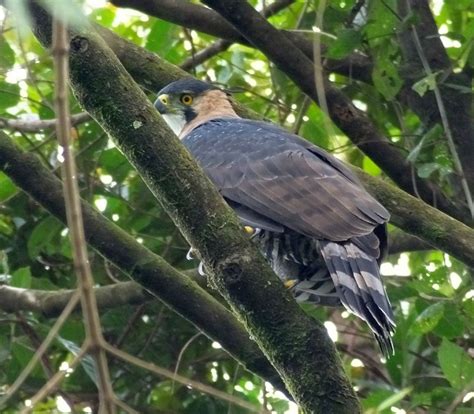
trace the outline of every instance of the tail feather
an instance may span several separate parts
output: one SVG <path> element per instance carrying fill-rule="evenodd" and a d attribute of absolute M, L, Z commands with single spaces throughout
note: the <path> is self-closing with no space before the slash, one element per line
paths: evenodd
<path fill-rule="evenodd" d="M 395 327 L 393 313 L 380 277 L 378 265 L 376 259 L 363 251 L 356 245 L 350 241 L 343 244 L 326 241 L 320 241 L 321 254 L 322 254 L 342 303 L 347 309 L 367 322 L 374 334 L 384 355 L 388 356 L 393 354 L 393 343 L 391 337 Z"/>

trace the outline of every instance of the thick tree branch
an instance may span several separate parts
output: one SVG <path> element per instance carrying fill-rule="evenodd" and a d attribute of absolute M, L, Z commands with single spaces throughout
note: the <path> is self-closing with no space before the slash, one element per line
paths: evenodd
<path fill-rule="evenodd" d="M 176 270 L 160 257 L 154 254 L 117 226 L 101 215 L 87 203 L 83 202 L 82 207 L 87 241 L 89 245 L 128 275 L 136 282 L 159 298 L 212 339 L 219 342 L 224 349 L 251 371 L 271 382 L 280 389 L 284 389 L 280 379 L 254 342 L 248 340 L 248 334 L 225 307 L 186 276 Z M 22 189 L 53 215 L 63 222 L 66 220 L 61 181 L 45 167 L 35 155 L 22 152 L 5 134 L 0 131 L 0 168 Z"/>
<path fill-rule="evenodd" d="M 179 25 L 221 38 L 232 43 L 235 42 L 247 45 L 252 44 L 231 25 L 217 13 L 207 8 L 182 0 L 111 0 L 113 4 L 123 7 L 128 7 Z M 338 60 L 328 59 L 325 63 L 325 69 L 348 77 L 371 83 L 372 63 L 368 57 L 354 52 L 350 57 Z M 297 47 L 311 59 L 313 55 L 312 41 L 299 33 L 288 31 L 282 31 L 290 40 Z M 284 1 L 277 1 L 266 8 L 268 14 L 275 13 Z"/>
<path fill-rule="evenodd" d="M 293 396 L 305 412 L 353 413 L 358 401 L 346 377 L 334 346 L 323 326 L 303 312 L 273 273 L 255 247 L 242 231 L 239 220 L 166 124 L 105 43 L 89 26 L 71 32 L 71 53 L 70 58 L 71 80 L 77 99 L 111 137 L 141 175 L 146 183 L 165 208 L 190 243 L 199 253 L 206 267 L 211 282 L 226 299 L 279 373 Z M 35 34 L 44 45 L 50 45 L 49 20 L 42 10 L 34 5 L 32 14 L 35 22 Z"/>
<path fill-rule="evenodd" d="M 244 0 L 237 0 L 230 2 L 219 0 L 204 0 L 203 2 L 213 8 L 236 27 L 251 43 L 258 48 L 283 71 L 309 96 L 318 103 L 318 96 L 315 88 L 313 63 L 282 33 L 276 29 L 264 19 Z M 330 117 L 333 121 L 351 140 L 355 144 L 380 166 L 387 175 L 404 190 L 410 193 L 415 193 L 411 175 L 407 173 L 409 166 L 404 155 L 393 146 L 390 141 L 377 130 L 366 114 L 355 107 L 349 98 L 327 81 L 325 81 L 325 93 Z M 428 203 L 436 205 L 442 210 L 454 217 L 462 219 L 467 216 L 451 203 L 437 187 L 426 181 L 416 178 L 416 188 L 419 195 Z"/>
<path fill-rule="evenodd" d="M 184 61 L 180 66 L 184 70 L 188 71 L 193 68 L 230 47 L 233 43 L 233 41 L 224 39 L 219 39 L 207 47 L 201 50 Z M 266 7 L 261 12 L 262 16 L 267 18 L 277 13 L 295 2 L 294 0 L 278 0 Z M 195 6 L 191 4 L 191 8 Z"/>
<path fill-rule="evenodd" d="M 69 290 L 49 291 L 17 288 L 4 285 L 0 287 L 0 307 L 3 312 L 13 313 L 19 311 L 29 311 L 38 313 L 49 318 L 59 316 L 76 290 Z M 94 289 L 99 310 L 104 310 L 128 304 L 132 305 L 143 303 L 152 299 L 153 297 L 135 282 L 129 281 Z M 81 310 L 78 306 L 76 310 Z"/>
<path fill-rule="evenodd" d="M 453 73 L 452 64 L 441 41 L 438 30 L 427 0 L 398 0 L 398 10 L 402 19 L 412 15 L 416 17 L 415 29 L 421 44 L 423 56 L 422 57 L 417 49 L 412 28 L 408 25 L 400 34 L 400 43 L 405 63 L 405 67 L 402 73 L 406 83 L 402 91 L 401 96 L 412 110 L 416 113 L 429 130 L 434 124 L 441 123 L 441 110 L 445 110 L 457 150 L 471 193 L 474 193 L 474 164 L 471 159 L 474 152 L 474 124 L 472 98 L 469 93 L 460 93 L 456 87 L 463 88 L 470 91 L 472 78 L 464 73 Z M 427 91 L 422 97 L 412 88 L 413 84 L 424 78 L 428 75 L 423 66 L 422 59 L 423 57 L 433 73 L 438 73 L 436 80 L 444 103 L 444 108 L 439 108 L 434 91 Z"/>
<path fill-rule="evenodd" d="M 437 249 L 444 251 L 471 267 L 474 267 L 474 230 L 460 222 L 390 184 L 380 179 L 369 175 L 358 168 L 353 168 L 362 180 L 367 188 L 391 213 L 391 222 L 408 233 L 421 238 Z"/>

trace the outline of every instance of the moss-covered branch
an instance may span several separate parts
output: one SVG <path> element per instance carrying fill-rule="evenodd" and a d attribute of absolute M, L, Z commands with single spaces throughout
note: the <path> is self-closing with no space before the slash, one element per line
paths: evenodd
<path fill-rule="evenodd" d="M 255 343 L 249 340 L 248 334 L 228 310 L 189 278 L 176 270 L 160 257 L 154 254 L 117 226 L 99 213 L 84 201 L 82 206 L 85 230 L 88 244 L 104 257 L 113 263 L 140 285 L 163 301 L 208 336 L 222 345 L 224 349 L 251 371 L 271 382 L 281 389 L 285 388 L 279 377 L 263 355 Z M 0 130 L 0 169 L 10 176 L 17 186 L 27 193 L 54 216 L 64 222 L 66 221 L 61 181 L 42 164 L 37 156 L 22 151 Z"/>
<path fill-rule="evenodd" d="M 408 233 L 419 237 L 438 249 L 446 252 L 469 266 L 474 268 L 474 230 L 469 227 L 394 186 L 378 178 L 371 176 L 359 169 L 355 169 L 357 173 L 367 188 L 391 213 L 391 222 Z"/>
<path fill-rule="evenodd" d="M 277 370 L 295 399 L 305 412 L 355 413 L 359 411 L 357 398 L 344 372 L 333 343 L 329 338 L 324 327 L 303 312 L 270 269 L 251 242 L 243 233 L 238 219 L 176 137 L 167 126 L 103 40 L 89 26 L 71 34 L 70 49 L 71 80 L 77 99 L 108 133 L 141 175 L 146 183 L 168 212 L 193 247 L 197 249 L 208 271 L 210 281 L 226 299 L 252 336 Z M 49 17 L 38 7 L 34 5 L 35 34 L 46 47 L 50 42 Z"/>
<path fill-rule="evenodd" d="M 28 311 L 38 313 L 48 318 L 59 316 L 76 290 L 45 291 L 41 290 L 17 288 L 5 285 L 0 286 L 0 287 L 0 309 L 5 312 L 12 313 L 20 311 Z M 98 309 L 103 310 L 130 304 L 130 305 L 142 303 L 150 300 L 154 297 L 144 290 L 141 286 L 134 282 L 129 281 L 101 287 L 94 289 L 97 301 Z M 77 310 L 81 309 L 78 305 Z"/>

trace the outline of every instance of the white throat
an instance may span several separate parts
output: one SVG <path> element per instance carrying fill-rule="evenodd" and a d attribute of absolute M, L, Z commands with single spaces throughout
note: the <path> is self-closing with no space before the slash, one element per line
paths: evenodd
<path fill-rule="evenodd" d="M 179 114 L 175 114 L 167 113 L 169 114 L 164 114 L 162 115 L 165 121 L 168 125 L 179 138 L 180 134 L 186 123 L 185 117 Z"/>

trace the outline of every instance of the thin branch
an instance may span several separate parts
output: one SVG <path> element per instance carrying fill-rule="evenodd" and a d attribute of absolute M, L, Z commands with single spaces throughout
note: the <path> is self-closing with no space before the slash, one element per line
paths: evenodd
<path fill-rule="evenodd" d="M 79 292 L 75 290 L 64 309 L 54 324 L 49 331 L 47 336 L 35 352 L 31 359 L 21 373 L 7 390 L 4 396 L 0 400 L 0 407 L 3 407 L 8 401 L 18 390 L 33 370 L 39 360 L 44 354 L 64 323 L 72 312 L 78 303 L 80 298 Z"/>
<path fill-rule="evenodd" d="M 103 339 L 101 325 L 95 296 L 93 290 L 93 280 L 89 263 L 87 252 L 79 191 L 77 180 L 77 173 L 70 136 L 70 117 L 68 99 L 68 89 L 69 67 L 68 62 L 69 44 L 68 33 L 64 22 L 59 19 L 63 16 L 56 18 L 53 22 L 52 49 L 55 71 L 55 109 L 57 116 L 56 133 L 63 150 L 64 161 L 62 165 L 62 172 L 64 183 L 64 194 L 67 219 L 72 248 L 73 259 L 80 292 L 87 340 L 97 367 L 100 404 L 107 414 L 113 414 L 117 411 L 113 401 L 115 397 L 111 386 L 110 375 L 105 352 L 102 348 Z"/>
<path fill-rule="evenodd" d="M 12 119 L 0 117 L 0 128 L 8 129 L 14 131 L 19 131 L 27 133 L 34 133 L 43 131 L 47 129 L 54 128 L 56 125 L 57 119 L 39 120 L 30 120 Z M 75 126 L 82 123 L 89 121 L 91 119 L 89 113 L 83 112 L 71 116 L 71 126 Z"/>
<path fill-rule="evenodd" d="M 68 373 L 68 371 L 64 370 L 62 371 L 58 371 L 30 400 L 29 405 L 24 408 L 20 411 L 20 414 L 27 414 L 31 413 L 35 406 L 45 398 L 56 390 L 59 385 Z M 74 370 L 80 362 L 84 356 L 89 350 L 89 346 L 86 342 L 81 348 L 78 353 L 68 365 L 71 370 Z"/>
<path fill-rule="evenodd" d="M 435 248 L 424 241 L 424 240 L 401 231 L 392 231 L 389 237 L 389 241 L 388 254 L 392 255 L 407 252 L 429 250 L 431 250 Z"/>
<path fill-rule="evenodd" d="M 325 92 L 325 85 L 323 69 L 323 62 L 321 52 L 321 35 L 314 36 L 313 46 L 314 76 L 314 83 L 317 96 L 317 100 L 322 111 L 325 115 L 323 119 L 325 129 L 329 137 L 331 138 L 335 136 L 335 132 L 332 124 L 328 118 L 330 115 Z M 318 5 L 315 23 L 320 32 L 323 30 L 324 14 L 326 6 L 326 0 L 320 0 Z"/>
<path fill-rule="evenodd" d="M 106 345 L 106 350 L 114 356 L 130 364 L 135 365 L 162 377 L 178 382 L 183 385 L 187 386 L 207 394 L 241 407 L 251 412 L 262 413 L 260 409 L 254 405 L 248 402 L 207 385 L 182 376 L 169 370 L 144 361 L 136 357 L 107 344 Z"/>

